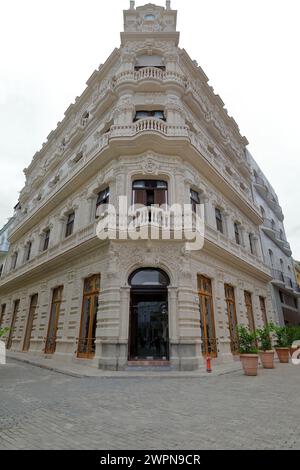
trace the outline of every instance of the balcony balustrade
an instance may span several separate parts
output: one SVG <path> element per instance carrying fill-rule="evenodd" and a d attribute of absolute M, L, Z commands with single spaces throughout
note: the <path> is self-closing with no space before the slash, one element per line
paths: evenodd
<path fill-rule="evenodd" d="M 300 292 L 300 288 L 298 286 L 296 282 L 294 282 L 290 276 L 280 270 L 272 269 L 271 272 L 272 272 L 273 280 L 280 284 L 289 289 L 291 289 L 296 292 Z"/>
<path fill-rule="evenodd" d="M 261 196 L 267 203 L 276 215 L 281 222 L 284 218 L 281 206 L 279 204 L 272 195 L 269 190 L 263 178 L 257 176 L 256 175 L 254 184 L 258 192 Z"/>
<path fill-rule="evenodd" d="M 274 241 L 289 257 L 291 254 L 291 249 L 289 244 L 285 238 L 282 232 L 276 229 L 276 224 L 272 220 L 265 218 L 262 227 L 263 231 Z"/>

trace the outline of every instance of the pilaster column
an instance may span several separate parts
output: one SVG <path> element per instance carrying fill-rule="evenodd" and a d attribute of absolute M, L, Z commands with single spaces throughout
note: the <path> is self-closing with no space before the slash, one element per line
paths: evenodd
<path fill-rule="evenodd" d="M 128 343 L 129 331 L 129 319 L 130 311 L 129 313 L 130 305 L 130 287 L 125 286 L 127 287 L 121 287 L 120 290 L 120 341 L 126 343 Z"/>
<path fill-rule="evenodd" d="M 169 334 L 170 342 L 173 343 L 178 343 L 179 336 L 178 331 L 178 320 L 177 313 L 178 309 L 177 300 L 178 291 L 177 287 L 168 287 L 168 300 L 169 330 Z"/>

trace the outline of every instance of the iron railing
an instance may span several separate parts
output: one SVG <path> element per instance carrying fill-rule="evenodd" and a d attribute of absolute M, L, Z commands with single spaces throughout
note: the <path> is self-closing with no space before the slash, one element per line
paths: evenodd
<path fill-rule="evenodd" d="M 77 343 L 77 353 L 78 357 L 90 357 L 94 356 L 95 352 L 95 339 L 97 338 L 91 337 L 81 337 L 76 339 Z"/>
<path fill-rule="evenodd" d="M 216 338 L 202 338 L 202 344 L 201 346 L 202 350 L 202 354 L 205 356 L 209 355 L 213 357 L 217 357 L 218 353 L 218 339 Z"/>
<path fill-rule="evenodd" d="M 45 354 L 54 354 L 56 349 L 56 341 L 57 337 L 55 336 L 50 336 L 45 338 L 44 337 L 45 342 L 45 346 L 44 351 Z"/>

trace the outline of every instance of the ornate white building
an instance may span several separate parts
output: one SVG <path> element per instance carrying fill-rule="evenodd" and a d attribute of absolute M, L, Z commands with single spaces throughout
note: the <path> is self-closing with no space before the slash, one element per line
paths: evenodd
<path fill-rule="evenodd" d="M 134 1 L 124 13 L 124 30 L 121 34 L 121 44 L 88 80 L 86 90 L 67 110 L 64 117 L 25 171 L 26 183 L 21 192 L 14 225 L 10 237 L 9 263 L 5 265 L 0 284 L 1 323 L 11 327 L 7 340 L 8 349 L 68 361 L 85 361 L 99 368 L 119 370 L 138 364 L 164 364 L 180 370 L 196 369 L 203 365 L 203 357 L 210 351 L 216 361 L 233 361 L 237 352 L 235 331 L 237 323 L 258 327 L 269 321 L 279 321 L 273 307 L 270 283 L 272 276 L 263 256 L 260 233 L 263 218 L 252 192 L 253 173 L 246 154 L 247 139 L 241 135 L 233 118 L 229 116 L 220 97 L 214 93 L 203 70 L 178 46 L 179 34 L 176 30 L 177 13 L 167 0 L 165 8 L 150 4 L 135 8 Z M 117 206 L 119 196 L 127 196 L 129 201 L 151 204 L 191 203 L 195 209 L 202 202 L 205 206 L 205 242 L 202 250 L 187 252 L 185 240 L 99 240 L 96 235 L 99 209 L 108 202 Z"/>

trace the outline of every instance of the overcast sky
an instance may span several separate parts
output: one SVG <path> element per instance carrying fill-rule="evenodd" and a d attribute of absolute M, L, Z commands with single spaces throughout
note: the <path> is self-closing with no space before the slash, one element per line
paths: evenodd
<path fill-rule="evenodd" d="M 300 223 L 299 216 L 300 194 L 300 132 L 299 125 L 300 93 L 299 89 L 300 79 L 300 1 L 294 0 L 172 0 L 172 8 L 178 9 L 178 28 L 181 33 L 180 45 L 199 63 L 209 78 L 211 84 L 224 101 L 226 107 L 250 142 L 249 149 L 276 190 L 285 215 L 285 225 L 288 239 L 292 246 L 294 257 L 300 259 Z M 0 155 L 1 161 L 0 184 L 0 225 L 5 223 L 18 199 L 18 193 L 24 185 L 23 169 L 27 166 L 50 132 L 63 117 L 64 112 L 77 95 L 82 93 L 87 79 L 120 43 L 119 33 L 123 28 L 122 10 L 129 8 L 129 0 L 0 0 Z M 164 0 L 157 0 L 156 4 L 165 5 Z M 136 6 L 148 3 L 138 0 Z"/>

